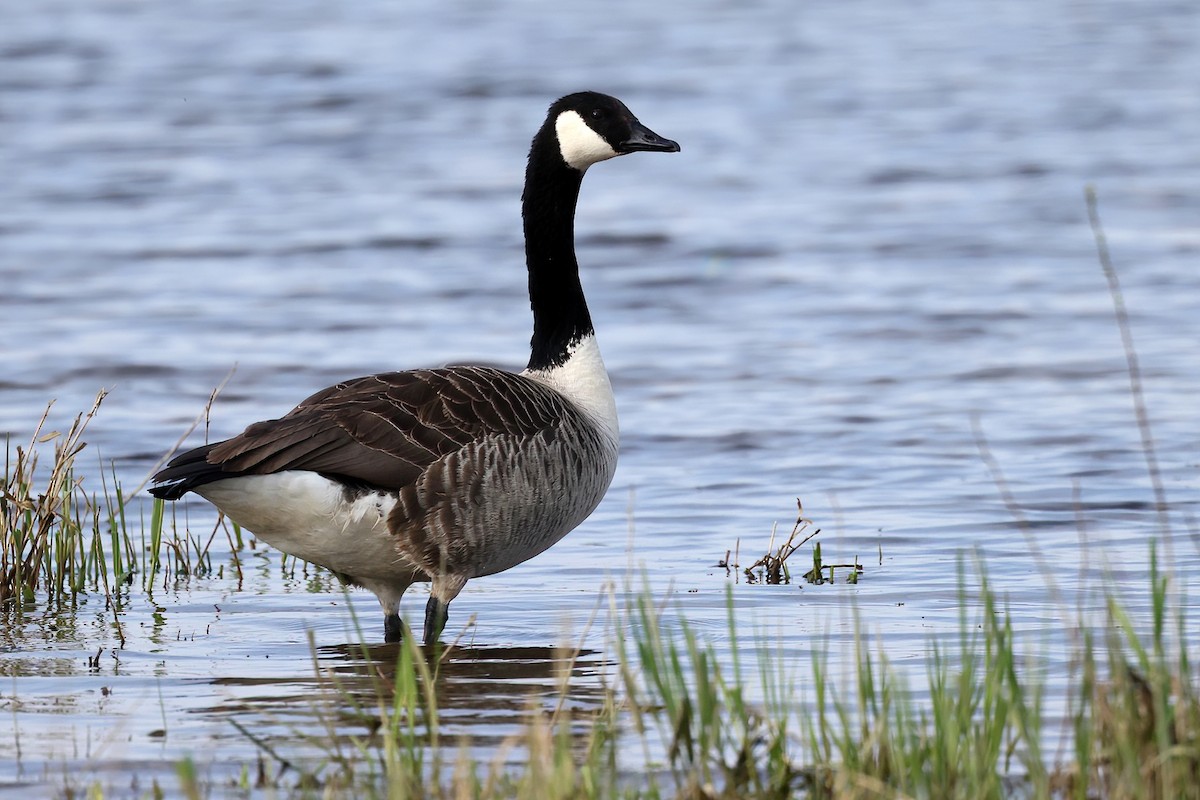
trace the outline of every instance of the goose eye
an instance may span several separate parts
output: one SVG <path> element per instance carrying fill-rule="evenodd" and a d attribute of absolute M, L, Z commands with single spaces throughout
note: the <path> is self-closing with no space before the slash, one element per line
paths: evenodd
<path fill-rule="evenodd" d="M 590 117 L 597 120 L 602 119 L 605 115 L 604 110 L 600 108 L 594 108 L 589 113 Z"/>

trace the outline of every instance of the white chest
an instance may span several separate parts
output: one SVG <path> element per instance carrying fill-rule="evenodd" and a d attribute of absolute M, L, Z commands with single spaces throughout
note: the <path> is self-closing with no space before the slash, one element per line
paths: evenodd
<path fill-rule="evenodd" d="M 549 370 L 526 371 L 521 374 L 551 388 L 569 400 L 605 433 L 610 436 L 614 444 L 619 441 L 619 426 L 615 401 L 610 382 L 594 335 L 590 334 L 572 347 L 565 363 Z"/>

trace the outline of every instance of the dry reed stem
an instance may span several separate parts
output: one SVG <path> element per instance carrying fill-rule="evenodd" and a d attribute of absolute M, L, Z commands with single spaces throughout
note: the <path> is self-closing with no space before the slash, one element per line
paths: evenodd
<path fill-rule="evenodd" d="M 796 499 L 798 515 L 791 532 L 786 541 L 774 552 L 775 527 L 773 526 L 767 552 L 743 572 L 751 582 L 757 579 L 753 571 L 761 566 L 766 571 L 765 584 L 783 584 L 783 571 L 787 560 L 801 547 L 820 533 L 822 529 L 816 529 L 797 542 L 796 538 L 807 530 L 813 521 L 804 516 L 801 499 Z"/>
<path fill-rule="evenodd" d="M 48 404 L 32 435 L 27 450 L 18 446 L 15 464 L 11 464 L 6 454 L 6 473 L 0 496 L 0 581 L 0 604 L 16 598 L 19 603 L 23 591 L 35 589 L 40 578 L 49 588 L 52 576 L 45 573 L 43 560 L 55 531 L 78 532 L 81 524 L 70 516 L 70 507 L 81 494 L 81 479 L 74 479 L 73 472 L 75 458 L 86 446 L 81 437 L 108 393 L 101 388 L 88 412 L 77 415 L 65 435 L 57 431 L 42 433 L 54 402 Z M 38 461 L 37 446 L 56 440 L 53 462 L 42 493 L 34 495 Z M 90 507 L 83 494 L 84 508 Z"/>

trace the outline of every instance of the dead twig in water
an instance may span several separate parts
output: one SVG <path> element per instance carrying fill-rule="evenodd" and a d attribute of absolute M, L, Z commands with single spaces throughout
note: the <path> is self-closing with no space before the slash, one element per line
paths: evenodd
<path fill-rule="evenodd" d="M 734 551 L 727 550 L 716 566 L 725 569 L 727 577 L 732 576 L 738 579 L 743 573 L 749 583 L 760 583 L 776 585 L 792 583 L 788 561 L 798 550 L 821 533 L 821 529 L 809 530 L 814 522 L 805 516 L 801 499 L 797 498 L 797 517 L 789 536 L 779 547 L 775 548 L 776 526 L 773 526 L 767 552 L 748 567 L 742 569 L 739 562 L 740 537 Z M 814 584 L 834 583 L 835 569 L 846 569 L 850 571 L 846 583 L 857 583 L 864 569 L 856 556 L 853 563 L 826 564 L 822 561 L 820 543 L 814 546 L 813 567 L 802 575 L 804 581 Z"/>
<path fill-rule="evenodd" d="M 797 550 L 820 533 L 820 528 L 806 534 L 813 521 L 804 516 L 801 499 L 797 498 L 797 518 L 787 539 L 778 549 L 774 550 L 775 531 L 774 526 L 767 552 L 743 571 L 749 582 L 759 581 L 774 585 L 790 583 L 790 575 L 787 568 L 786 562 Z M 760 574 L 754 571 L 761 569 Z"/>

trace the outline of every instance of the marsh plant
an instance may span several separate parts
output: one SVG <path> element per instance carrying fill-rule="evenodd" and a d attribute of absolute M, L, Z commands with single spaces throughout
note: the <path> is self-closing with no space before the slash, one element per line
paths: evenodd
<path fill-rule="evenodd" d="M 114 470 L 102 467 L 89 486 L 78 466 L 86 446 L 83 436 L 99 410 L 107 393 L 101 390 L 88 412 L 78 414 L 63 431 L 47 429 L 53 404 L 49 404 L 26 443 L 6 442 L 4 479 L 0 488 L 0 608 L 20 611 L 36 603 L 56 607 L 71 606 L 82 594 L 101 593 L 113 610 L 118 634 L 121 626 L 115 612 L 120 609 L 128 588 L 138 578 L 142 589 L 150 593 L 158 580 L 164 585 L 173 580 L 213 573 L 211 545 L 220 529 L 230 537 L 233 569 L 240 572 L 238 553 L 241 549 L 240 532 L 218 525 L 207 538 L 190 534 L 165 515 L 161 501 L 150 506 L 149 519 L 128 517 L 129 502 Z"/>
<path fill-rule="evenodd" d="M 101 391 L 88 413 L 77 415 L 65 433 L 45 430 L 52 406 L 48 406 L 26 445 L 7 443 L 3 486 L 0 498 L 0 604 L 21 606 L 33 602 L 39 595 L 50 603 L 67 601 L 86 589 L 120 577 L 119 572 L 110 576 L 100 533 L 102 513 L 106 523 L 115 524 L 115 510 L 107 495 L 100 502 L 87 494 L 75 473 L 75 461 L 86 445 L 81 437 L 106 396 Z M 124 550 L 120 547 L 110 547 L 113 565 L 120 565 Z M 43 449 L 52 443 L 53 451 L 48 467 L 42 460 Z"/>

